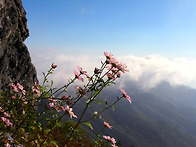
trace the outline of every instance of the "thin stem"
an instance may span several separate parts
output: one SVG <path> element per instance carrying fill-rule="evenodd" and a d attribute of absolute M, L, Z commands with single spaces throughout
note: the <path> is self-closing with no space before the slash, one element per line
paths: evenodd
<path fill-rule="evenodd" d="M 61 87 L 55 91 L 52 95 L 56 94 L 57 92 L 64 88 L 65 89 L 71 85 L 76 79 L 76 76 L 75 78 L 71 80 L 68 84 Z M 57 95 L 58 96 L 60 93 Z"/>
<path fill-rule="evenodd" d="M 82 114 L 79 119 L 76 125 L 72 131 L 71 132 L 65 143 L 66 145 L 68 143 L 71 137 L 76 129 L 80 123 L 80 122 L 86 111 L 91 103 L 96 97 L 99 93 L 100 92 L 102 91 L 105 86 L 102 86 L 99 91 L 99 92 L 92 96 L 90 100 L 86 105 L 85 109 L 83 110 Z M 106 85 L 108 82 L 110 81 L 106 82 Z"/>
<path fill-rule="evenodd" d="M 85 113 L 88 108 L 88 106 L 87 104 L 83 112 L 78 121 L 76 125 L 70 134 L 65 143 L 66 145 L 68 143 L 71 137 L 78 126 L 81 120 Z"/>
<path fill-rule="evenodd" d="M 121 98 L 117 98 L 117 99 L 114 103 L 107 107 L 106 107 L 95 116 L 94 116 L 91 118 L 81 122 L 82 123 L 89 121 L 93 119 L 98 118 L 99 115 L 100 117 L 100 114 L 104 112 L 106 110 L 110 108 L 116 104 L 119 100 L 123 98 L 123 95 Z"/>

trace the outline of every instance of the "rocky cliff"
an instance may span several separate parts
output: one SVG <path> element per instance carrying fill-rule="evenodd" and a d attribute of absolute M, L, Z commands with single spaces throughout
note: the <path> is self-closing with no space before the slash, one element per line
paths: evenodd
<path fill-rule="evenodd" d="M 31 62 L 31 60 L 30 55 L 26 46 L 23 42 L 25 41 L 25 39 L 29 36 L 29 32 L 27 26 L 26 12 L 25 11 L 22 5 L 22 4 L 21 0 L 0 0 L 0 90 L 3 90 L 7 89 L 12 82 L 16 84 L 18 82 L 22 84 L 25 88 L 25 89 L 29 89 L 37 80 L 37 76 L 35 68 Z"/>

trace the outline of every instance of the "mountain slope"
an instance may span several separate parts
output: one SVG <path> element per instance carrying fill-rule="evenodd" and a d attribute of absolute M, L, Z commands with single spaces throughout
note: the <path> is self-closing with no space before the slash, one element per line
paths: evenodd
<path fill-rule="evenodd" d="M 110 110 L 106 111 L 102 117 L 107 121 L 113 126 L 113 130 L 106 130 L 105 135 L 110 135 L 121 141 L 123 147 L 133 146 L 142 146 L 146 147 L 159 146 L 159 147 L 164 146 L 171 147 L 175 146 L 182 147 L 192 147 L 196 146 L 196 131 L 195 126 L 196 122 L 194 117 L 196 116 L 196 112 L 194 107 L 189 107 L 189 105 L 195 106 L 190 103 L 195 101 L 193 100 L 195 90 L 187 88 L 183 89 L 183 87 L 176 87 L 159 85 L 158 89 L 153 89 L 148 92 L 140 92 L 134 93 L 127 83 L 127 85 L 125 89 L 129 95 L 133 98 L 133 103 L 129 104 L 127 100 L 125 99 L 117 104 L 115 107 L 115 111 Z M 119 96 L 120 90 L 108 89 L 99 96 L 103 100 L 107 98 L 111 101 L 117 97 L 115 96 Z M 95 130 L 99 130 L 102 125 L 101 120 L 99 121 L 94 121 L 93 126 Z M 98 111 L 100 110 L 100 104 L 95 103 L 91 109 L 91 112 Z M 185 98 L 190 102 L 183 105 L 183 97 L 187 97 Z M 191 97 L 186 96 L 190 91 Z M 179 95 L 182 97 L 178 99 Z M 179 102 L 176 104 L 175 102 Z"/>

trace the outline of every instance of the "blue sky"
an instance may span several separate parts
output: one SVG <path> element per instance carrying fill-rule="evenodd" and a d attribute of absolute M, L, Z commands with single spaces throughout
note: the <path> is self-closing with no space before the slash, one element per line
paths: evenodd
<path fill-rule="evenodd" d="M 87 53 L 92 54 L 101 54 L 106 50 L 118 55 L 125 55 L 130 54 L 138 56 L 144 56 L 154 54 L 170 58 L 177 57 L 185 57 L 193 60 L 196 56 L 196 0 L 54 0 L 22 0 L 24 8 L 27 12 L 28 25 L 30 32 L 30 37 L 24 42 L 28 45 L 30 52 L 34 50 L 55 50 L 61 52 L 73 54 L 83 54 Z"/>

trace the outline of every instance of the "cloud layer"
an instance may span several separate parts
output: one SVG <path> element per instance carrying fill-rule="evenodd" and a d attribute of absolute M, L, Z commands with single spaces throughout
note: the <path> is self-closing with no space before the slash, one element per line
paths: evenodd
<path fill-rule="evenodd" d="M 173 85 L 187 85 L 196 88 L 196 60 L 189 60 L 184 58 L 180 58 L 170 59 L 160 56 L 156 55 L 150 55 L 146 57 L 139 57 L 131 55 L 116 57 L 119 61 L 122 61 L 127 64 L 129 71 L 126 75 L 123 75 L 123 78 L 119 82 L 122 87 L 124 82 L 125 81 L 130 80 L 134 82 L 142 89 L 148 90 L 154 87 L 162 81 L 166 81 Z M 100 61 L 105 59 L 103 55 L 96 55 L 98 56 L 86 54 L 80 55 L 72 55 L 64 53 L 56 53 L 52 51 L 43 51 L 41 52 L 36 52 L 32 53 L 32 59 L 38 73 L 38 78 L 41 82 L 43 77 L 41 72 L 46 72 L 50 67 L 51 63 L 54 63 L 58 65 L 58 67 L 55 71 L 51 78 L 57 85 L 61 85 L 67 82 L 68 79 L 74 77 L 73 71 L 78 65 L 80 66 L 89 73 L 92 73 L 95 67 L 99 67 L 101 65 Z"/>

